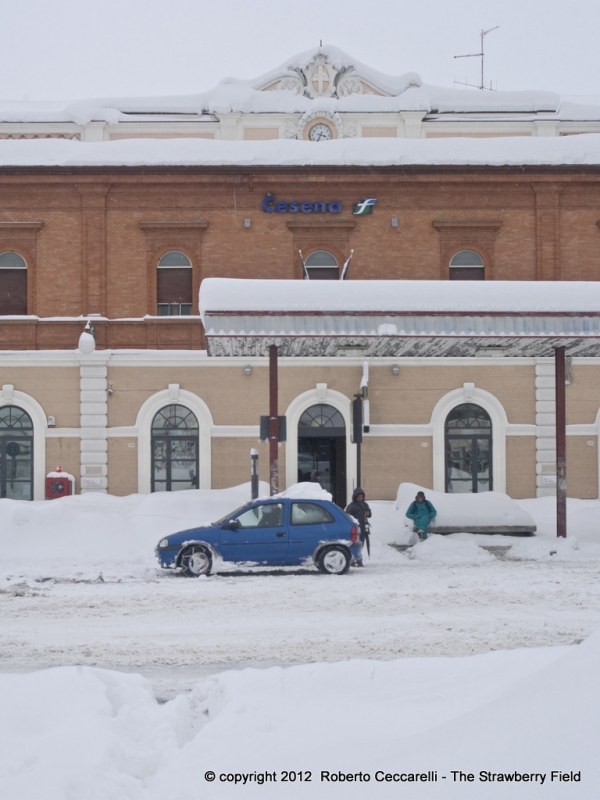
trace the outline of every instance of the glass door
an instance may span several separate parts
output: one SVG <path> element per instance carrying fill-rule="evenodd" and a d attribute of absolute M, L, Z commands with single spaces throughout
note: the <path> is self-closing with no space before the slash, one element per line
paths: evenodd
<path fill-rule="evenodd" d="M 0 409 L 0 497 L 17 500 L 33 500 L 33 422 L 27 413 L 21 409 L 14 406 L 5 406 Z"/>
<path fill-rule="evenodd" d="M 492 465 L 492 438 L 491 421 L 484 409 L 473 404 L 464 404 L 454 409 L 448 416 L 446 423 L 445 448 L 446 493 L 471 493 L 491 491 L 493 486 Z"/>

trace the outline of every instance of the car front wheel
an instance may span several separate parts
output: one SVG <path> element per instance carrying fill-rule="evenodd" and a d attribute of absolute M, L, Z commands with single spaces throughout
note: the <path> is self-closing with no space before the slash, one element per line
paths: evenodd
<path fill-rule="evenodd" d="M 185 549 L 182 554 L 180 564 L 183 574 L 189 577 L 199 577 L 203 575 L 209 575 L 212 567 L 212 557 L 210 551 L 205 547 L 200 545 L 198 546 L 192 546 Z"/>
<path fill-rule="evenodd" d="M 333 545 L 324 548 L 320 551 L 317 557 L 316 564 L 319 571 L 325 574 L 330 574 L 339 575 L 344 574 L 348 571 L 350 564 L 350 554 L 346 548 L 337 545 Z"/>

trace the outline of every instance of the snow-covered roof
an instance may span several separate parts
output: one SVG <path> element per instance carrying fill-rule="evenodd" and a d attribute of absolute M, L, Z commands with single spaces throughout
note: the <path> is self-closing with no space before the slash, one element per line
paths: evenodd
<path fill-rule="evenodd" d="M 200 316 L 219 311 L 254 313 L 296 313 L 311 314 L 355 312 L 372 313 L 450 314 L 590 314 L 600 316 L 600 282 L 500 281 L 370 280 L 323 281 L 256 280 L 247 279 L 207 278 L 202 283 L 200 295 Z"/>
<path fill-rule="evenodd" d="M 203 281 L 200 293 L 200 310 L 206 333 L 209 355 L 265 355 L 270 344 L 277 344 L 284 355 L 335 355 L 352 347 L 368 356 L 473 356 L 480 348 L 501 347 L 500 355 L 529 356 L 551 355 L 553 347 L 568 343 L 570 355 L 600 355 L 600 282 L 408 281 L 282 281 L 223 279 L 213 278 Z"/>
<path fill-rule="evenodd" d="M 376 167 L 422 165 L 541 166 L 600 165 L 600 134 L 582 134 L 568 137 L 517 137 L 478 139 L 341 139 L 325 142 L 287 140 L 255 141 L 231 141 L 192 139 L 161 140 L 155 139 L 89 143 L 57 139 L 23 140 L 0 140 L 0 167 L 55 167 L 218 166 L 252 167 L 271 166 L 297 167 L 301 166 Z"/>
<path fill-rule="evenodd" d="M 421 111 L 425 113 L 528 113 L 548 112 L 558 119 L 600 119 L 600 106 L 589 105 L 588 110 L 578 108 L 581 104 L 567 103 L 562 110 L 560 96 L 554 92 L 540 91 L 492 92 L 445 88 L 424 84 L 417 73 L 411 72 L 396 76 L 381 73 L 332 45 L 325 45 L 296 55 L 264 74 L 254 79 L 226 78 L 211 90 L 189 95 L 144 97 L 111 97 L 84 99 L 73 102 L 0 102 L 0 122 L 72 122 L 82 125 L 95 120 L 114 124 L 123 121 L 131 121 L 131 114 L 157 113 L 184 114 L 264 113 L 347 112 L 384 112 Z M 329 89 L 315 92 L 311 78 L 314 70 L 322 64 L 329 70 Z"/>

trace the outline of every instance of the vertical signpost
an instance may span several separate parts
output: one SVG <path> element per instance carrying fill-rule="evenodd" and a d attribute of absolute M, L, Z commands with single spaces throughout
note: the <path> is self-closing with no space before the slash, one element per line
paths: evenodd
<path fill-rule="evenodd" d="M 270 496 L 278 494 L 278 450 L 279 432 L 278 409 L 278 350 L 276 345 L 270 345 L 269 350 L 269 436 L 270 490 Z"/>
<path fill-rule="evenodd" d="M 255 448 L 251 448 L 251 499 L 254 500 L 258 498 L 259 488 L 259 482 L 258 463 L 259 453 Z"/>
<path fill-rule="evenodd" d="M 556 454 L 557 462 L 556 466 L 557 472 L 557 537 L 567 537 L 566 524 L 566 400 L 565 377 L 565 346 L 555 347 L 555 388 L 556 410 Z"/>
<path fill-rule="evenodd" d="M 363 423 L 362 394 L 355 394 L 353 402 L 353 441 L 356 446 L 357 464 L 357 487 L 361 486 L 361 448 L 363 429 Z"/>

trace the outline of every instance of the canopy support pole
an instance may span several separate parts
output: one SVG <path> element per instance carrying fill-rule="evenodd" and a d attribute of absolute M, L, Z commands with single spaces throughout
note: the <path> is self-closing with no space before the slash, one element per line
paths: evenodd
<path fill-rule="evenodd" d="M 567 533 L 566 504 L 566 400 L 565 375 L 565 346 L 555 347 L 555 387 L 556 409 L 556 453 L 557 487 L 556 491 L 557 507 L 557 537 L 566 537 Z"/>
<path fill-rule="evenodd" d="M 276 345 L 269 346 L 269 398 L 270 402 L 269 413 L 269 452 L 270 474 L 270 496 L 274 495 L 278 493 L 278 441 L 279 434 L 278 411 L 278 349 Z"/>

